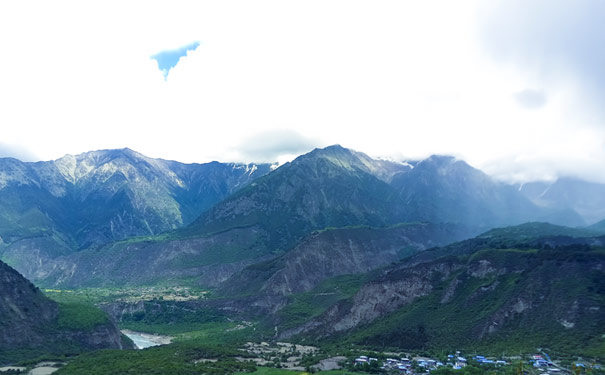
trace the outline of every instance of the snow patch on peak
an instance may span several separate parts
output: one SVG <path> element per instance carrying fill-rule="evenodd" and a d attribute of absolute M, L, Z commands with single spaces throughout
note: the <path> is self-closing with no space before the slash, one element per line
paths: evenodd
<path fill-rule="evenodd" d="M 258 168 L 256 164 L 247 164 L 246 167 L 246 173 L 250 175 L 254 173 L 257 169 Z"/>
<path fill-rule="evenodd" d="M 245 174 L 251 175 L 254 173 L 258 170 L 258 165 L 253 163 L 245 164 L 232 163 L 232 169 L 234 170 L 238 169 L 239 170 L 243 170 L 244 175 Z"/>
<path fill-rule="evenodd" d="M 74 155 L 66 155 L 65 156 L 53 162 L 57 168 L 59 172 L 64 178 L 70 182 L 75 183 L 76 181 L 76 173 L 77 161 Z"/>

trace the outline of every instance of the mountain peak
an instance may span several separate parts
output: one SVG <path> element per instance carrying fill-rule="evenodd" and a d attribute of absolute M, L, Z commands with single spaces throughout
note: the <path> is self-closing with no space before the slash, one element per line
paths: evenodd
<path fill-rule="evenodd" d="M 316 148 L 310 152 L 304 155 L 324 157 L 327 156 L 336 156 L 351 155 L 352 151 L 338 144 L 333 145 L 322 148 Z"/>
<path fill-rule="evenodd" d="M 344 151 L 350 151 L 350 150 L 344 147 L 339 144 L 332 144 L 334 145 L 327 146 L 323 148 L 323 150 L 328 151 L 339 151 L 337 152 Z M 318 147 L 317 149 L 319 149 Z"/>
<path fill-rule="evenodd" d="M 432 155 L 429 157 L 422 160 L 417 164 L 418 170 L 435 171 L 440 175 L 462 175 L 473 176 L 476 178 L 491 180 L 491 178 L 483 172 L 473 167 L 464 161 L 449 155 Z"/>
<path fill-rule="evenodd" d="M 423 160 L 421 161 L 424 162 L 428 162 L 436 164 L 443 165 L 451 164 L 461 161 L 454 156 L 448 155 L 434 154 Z"/>
<path fill-rule="evenodd" d="M 294 164 L 303 163 L 320 160 L 327 160 L 336 165 L 350 169 L 351 169 L 352 165 L 358 162 L 357 158 L 352 151 L 339 145 L 333 145 L 323 148 L 317 148 L 307 153 L 296 158 L 293 162 Z"/>
<path fill-rule="evenodd" d="M 436 160 L 441 160 L 454 161 L 458 159 L 455 156 L 443 154 L 431 154 L 433 155 L 429 156 L 429 159 Z"/>
<path fill-rule="evenodd" d="M 54 161 L 54 163 L 62 175 L 69 181 L 74 183 L 104 165 L 113 164 L 118 160 L 122 160 L 129 164 L 135 161 L 146 160 L 146 157 L 127 148 L 123 149 L 112 149 L 91 151 L 75 155 L 68 154 L 61 158 Z M 110 170 L 114 170 L 118 167 L 114 166 Z"/>

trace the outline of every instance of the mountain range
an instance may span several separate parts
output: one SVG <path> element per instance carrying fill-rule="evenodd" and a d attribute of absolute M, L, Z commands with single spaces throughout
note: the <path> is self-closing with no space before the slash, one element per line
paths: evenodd
<path fill-rule="evenodd" d="M 312 232 L 326 228 L 362 225 L 380 227 L 412 222 L 448 223 L 465 229 L 467 236 L 495 227 L 539 220 L 574 226 L 585 223 L 573 204 L 539 204 L 517 187 L 496 181 L 463 161 L 448 156 L 432 156 L 424 160 L 397 163 L 373 158 L 337 145 L 315 150 L 279 167 L 268 164 L 185 164 L 146 157 L 128 149 L 91 152 L 50 162 L 24 163 L 11 159 L 0 159 L 0 204 L 2 208 L 0 256 L 30 279 L 43 284 L 68 286 L 142 284 L 179 279 L 193 280 L 199 285 L 216 286 L 248 265 L 272 259 L 292 249 Z"/>

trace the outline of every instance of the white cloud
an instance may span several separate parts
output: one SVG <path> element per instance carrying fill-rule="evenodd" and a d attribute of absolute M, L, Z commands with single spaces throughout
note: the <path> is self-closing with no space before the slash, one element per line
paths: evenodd
<path fill-rule="evenodd" d="M 502 64 L 484 51 L 480 18 L 485 16 L 474 2 L 423 1 L 411 2 L 389 1 L 311 1 L 107 2 L 92 4 L 75 2 L 0 2 L 0 35 L 11 35 L 0 39 L 0 120 L 3 143 L 22 146 L 44 159 L 101 148 L 129 147 L 150 156 L 193 162 L 268 157 L 241 148 L 249 140 L 277 130 L 302 135 L 318 145 L 338 143 L 378 156 L 419 157 L 434 153 L 452 153 L 504 179 L 531 179 L 578 171 L 605 179 L 595 166 L 603 164 L 603 131 L 593 125 L 598 117 L 580 104 L 584 86 L 570 74 L 546 79 L 525 66 Z M 185 45 L 195 39 L 202 44 L 183 58 L 164 81 L 151 54 Z M 531 112 L 519 105 L 514 94 L 537 87 L 547 100 Z M 292 147 L 284 147 L 278 159 L 292 157 Z M 273 150 L 281 149 L 274 144 L 266 145 Z"/>

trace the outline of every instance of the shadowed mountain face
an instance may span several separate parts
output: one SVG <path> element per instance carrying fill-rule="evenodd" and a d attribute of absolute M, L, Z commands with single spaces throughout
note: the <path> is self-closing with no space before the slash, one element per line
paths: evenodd
<path fill-rule="evenodd" d="M 330 227 L 339 227 L 351 225 L 367 225 L 380 226 L 398 222 L 389 203 L 393 191 L 385 180 L 395 173 L 404 173 L 410 168 L 404 165 L 373 160 L 364 154 L 354 152 L 339 146 L 332 146 L 325 149 L 319 149 L 298 158 L 255 182 L 205 213 L 195 222 L 183 231 L 188 235 L 197 235 L 217 232 L 238 227 L 259 226 L 269 234 L 269 244 L 273 249 L 287 250 L 305 235 L 314 230 Z"/>
<path fill-rule="evenodd" d="M 104 313 L 97 309 L 90 307 L 71 306 L 59 304 L 47 298 L 32 284 L 13 269 L 1 261 L 0 263 L 0 364 L 10 362 L 15 354 L 21 359 L 28 356 L 35 357 L 45 353 L 64 354 L 104 348 L 130 348 L 129 344 L 123 343 L 121 335 L 117 328 Z"/>
<path fill-rule="evenodd" d="M 269 228 L 273 226 L 278 237 L 283 241 L 315 229 L 321 229 L 328 226 L 365 225 L 387 225 L 399 222 L 427 221 L 437 223 L 447 222 L 487 228 L 538 220 L 571 225 L 581 223 L 582 219 L 572 210 L 562 210 L 538 207 L 513 187 L 496 181 L 464 162 L 451 157 L 434 156 L 419 162 L 400 164 L 370 159 L 367 155 L 336 146 L 315 150 L 294 160 L 217 205 L 185 230 L 190 234 L 210 233 L 238 226 L 259 225 Z"/>

